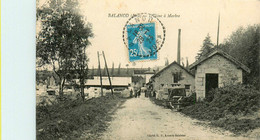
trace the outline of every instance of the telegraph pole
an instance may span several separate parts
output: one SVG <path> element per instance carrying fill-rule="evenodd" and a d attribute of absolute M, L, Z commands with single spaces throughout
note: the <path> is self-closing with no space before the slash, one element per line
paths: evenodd
<path fill-rule="evenodd" d="M 113 91 L 110 77 L 109 72 L 107 65 L 105 55 L 103 50 L 102 52 L 105 64 L 106 70 L 107 72 L 110 85 L 110 87 L 112 95 L 113 95 Z"/>
<path fill-rule="evenodd" d="M 98 67 L 100 75 L 100 79 L 101 91 L 101 96 L 103 96 L 103 92 L 102 79 L 102 75 L 101 71 L 100 64 L 99 52 L 97 52 L 98 58 Z"/>
<path fill-rule="evenodd" d="M 218 19 L 218 24 L 217 37 L 217 49 L 219 45 L 219 33 L 220 19 L 220 14 L 219 12 Z"/>

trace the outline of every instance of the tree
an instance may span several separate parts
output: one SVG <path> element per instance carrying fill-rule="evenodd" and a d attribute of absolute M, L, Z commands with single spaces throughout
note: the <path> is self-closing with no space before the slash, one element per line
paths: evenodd
<path fill-rule="evenodd" d="M 189 70 L 189 66 L 188 57 L 186 57 L 186 69 Z"/>
<path fill-rule="evenodd" d="M 106 74 L 106 68 L 104 67 L 102 74 L 104 77 Z"/>
<path fill-rule="evenodd" d="M 114 61 L 112 64 L 111 76 L 115 75 L 114 74 Z"/>
<path fill-rule="evenodd" d="M 118 70 L 118 74 L 119 76 L 120 72 L 121 63 L 119 63 Z"/>
<path fill-rule="evenodd" d="M 169 65 L 169 61 L 168 58 L 165 58 L 165 66 L 168 66 Z"/>
<path fill-rule="evenodd" d="M 63 91 L 64 85 L 67 79 L 68 79 L 67 75 L 73 70 L 78 72 L 81 76 L 78 77 L 82 78 L 82 74 L 85 75 L 87 58 L 85 55 L 86 46 L 90 45 L 88 38 L 93 36 L 90 24 L 85 24 L 83 18 L 78 12 L 78 2 L 75 0 L 50 0 L 47 4 L 42 7 L 37 7 L 37 20 L 41 22 L 41 28 L 37 36 L 36 55 L 37 59 L 37 65 L 51 65 L 54 72 L 59 78 L 59 95 L 63 95 Z M 84 72 L 81 71 L 84 69 Z"/>
<path fill-rule="evenodd" d="M 128 75 L 128 70 L 129 64 L 126 64 L 127 69 L 127 73 Z"/>
<path fill-rule="evenodd" d="M 74 64 L 74 69 L 79 76 L 78 77 L 80 84 L 80 94 L 82 98 L 83 102 L 85 99 L 84 89 L 85 87 L 85 80 L 88 76 L 88 66 L 87 64 L 89 60 L 86 55 L 86 46 L 83 46 L 81 49 L 83 50 L 79 50 L 79 55 L 78 53 L 77 58 Z"/>
<path fill-rule="evenodd" d="M 206 37 L 203 41 L 203 44 L 199 52 L 196 57 L 196 60 L 200 59 L 206 55 L 211 51 L 212 51 L 212 50 L 214 47 L 213 42 L 212 44 L 211 38 L 209 34 L 208 33 Z"/>
<path fill-rule="evenodd" d="M 94 77 L 94 73 L 95 69 L 94 71 L 94 66 L 92 66 L 92 75 L 91 73 L 92 76 L 90 77 Z"/>
<path fill-rule="evenodd" d="M 181 59 L 181 63 L 183 67 L 185 67 L 184 60 L 183 56 Z"/>
<path fill-rule="evenodd" d="M 260 60 L 259 62 L 260 56 L 259 58 L 260 50 L 259 52 L 260 46 L 260 24 L 256 24 L 258 25 L 253 25 L 249 26 L 246 28 L 241 27 L 231 34 L 229 38 L 225 39 L 224 43 L 220 45 L 220 49 L 226 52 L 237 59 L 237 60 L 241 62 L 250 68 L 251 72 L 249 73 L 244 73 L 243 75 L 243 79 L 244 83 L 253 85 L 257 88 L 259 89 L 260 85 L 260 76 L 259 78 L 260 72 L 259 73 L 260 67 Z"/>

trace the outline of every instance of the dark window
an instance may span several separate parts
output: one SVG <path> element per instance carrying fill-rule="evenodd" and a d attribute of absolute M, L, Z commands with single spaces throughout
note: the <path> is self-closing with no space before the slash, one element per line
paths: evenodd
<path fill-rule="evenodd" d="M 173 77 L 173 83 L 177 83 L 181 80 L 183 79 L 182 74 L 182 72 L 180 71 L 178 72 L 172 72 L 172 77 L 173 75 L 172 79 Z"/>
<path fill-rule="evenodd" d="M 185 85 L 185 89 L 190 89 L 190 85 Z"/>
<path fill-rule="evenodd" d="M 174 83 L 178 83 L 178 74 L 176 73 L 177 74 L 173 74 L 173 81 Z"/>

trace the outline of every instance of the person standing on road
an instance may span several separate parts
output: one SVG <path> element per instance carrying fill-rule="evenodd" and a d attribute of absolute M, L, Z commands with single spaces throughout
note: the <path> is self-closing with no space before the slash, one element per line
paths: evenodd
<path fill-rule="evenodd" d="M 133 90 L 131 88 L 130 93 L 130 98 L 132 98 L 133 94 Z"/>
<path fill-rule="evenodd" d="M 153 90 L 153 97 L 156 97 L 156 92 L 157 91 Z"/>

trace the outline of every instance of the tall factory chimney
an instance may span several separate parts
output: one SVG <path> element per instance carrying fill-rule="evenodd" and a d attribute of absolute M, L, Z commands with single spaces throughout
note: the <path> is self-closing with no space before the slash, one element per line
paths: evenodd
<path fill-rule="evenodd" d="M 180 60 L 181 56 L 180 57 L 181 51 L 180 52 L 181 38 L 181 29 L 178 29 L 178 42 L 177 55 L 177 63 L 180 64 Z"/>

